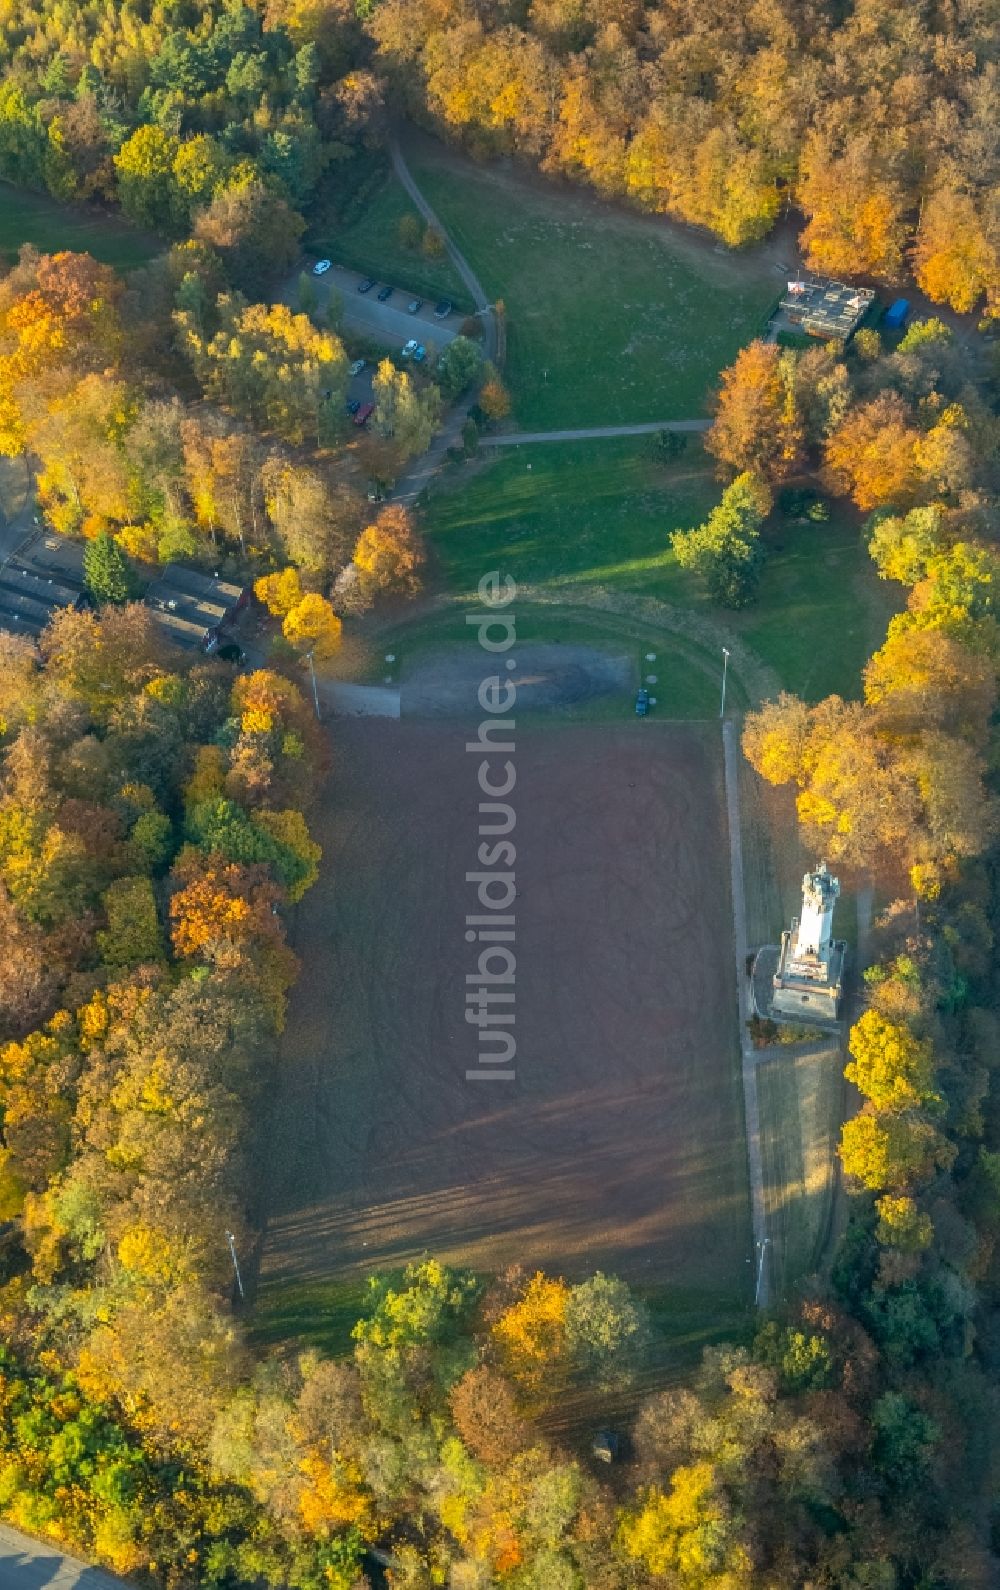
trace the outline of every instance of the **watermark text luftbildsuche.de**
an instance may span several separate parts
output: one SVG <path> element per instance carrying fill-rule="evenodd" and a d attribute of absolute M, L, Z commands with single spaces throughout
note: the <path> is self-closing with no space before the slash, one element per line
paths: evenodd
<path fill-rule="evenodd" d="M 516 641 L 515 615 L 509 610 L 516 596 L 515 580 L 494 570 L 479 580 L 478 594 L 484 610 L 466 614 L 466 623 L 476 629 L 479 645 L 497 670 L 480 680 L 477 701 L 484 714 L 475 739 L 466 742 L 466 752 L 479 757 L 476 773 L 478 792 L 478 868 L 465 873 L 465 882 L 475 888 L 477 907 L 465 916 L 465 941 L 478 947 L 475 969 L 466 973 L 465 1021 L 479 1030 L 477 1063 L 465 1071 L 466 1080 L 515 1080 L 516 881 L 515 808 L 510 798 L 516 784 L 514 721 L 516 659 L 508 654 Z"/>

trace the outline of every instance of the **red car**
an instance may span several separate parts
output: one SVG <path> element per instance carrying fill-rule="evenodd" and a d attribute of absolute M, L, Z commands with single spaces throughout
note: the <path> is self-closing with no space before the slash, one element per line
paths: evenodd
<path fill-rule="evenodd" d="M 375 409 L 375 403 L 369 402 L 360 407 L 354 415 L 353 423 L 357 426 L 364 426 L 372 415 Z"/>

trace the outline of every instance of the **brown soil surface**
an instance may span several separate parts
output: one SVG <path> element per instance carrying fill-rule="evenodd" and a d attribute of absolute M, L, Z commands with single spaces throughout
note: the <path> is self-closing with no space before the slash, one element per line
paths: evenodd
<path fill-rule="evenodd" d="M 335 770 L 317 829 L 325 852 L 323 877 L 298 910 L 296 938 L 304 972 L 293 996 L 269 1138 L 269 1226 L 263 1254 L 263 1280 L 305 1282 L 394 1265 L 425 1251 L 489 1271 L 513 1260 L 574 1275 L 605 1267 L 651 1288 L 742 1291 L 750 1248 L 720 748 L 714 726 L 642 723 L 517 727 L 516 1081 L 466 1081 L 477 1060 L 477 1030 L 463 1020 L 466 985 L 479 947 L 465 942 L 465 914 L 481 910 L 464 873 L 478 868 L 477 757 L 463 749 L 472 732 L 456 722 L 404 720 L 345 720 L 332 728 Z"/>
<path fill-rule="evenodd" d="M 617 695 L 623 698 L 623 706 L 627 711 L 635 667 L 629 655 L 614 656 L 584 645 L 518 642 L 517 654 L 517 709 L 522 713 L 530 709 L 576 706 L 600 696 Z M 483 655 L 477 647 L 452 648 L 419 659 L 406 671 L 401 694 L 401 716 L 412 717 L 470 715 L 476 712 L 478 690 L 484 676 Z"/>

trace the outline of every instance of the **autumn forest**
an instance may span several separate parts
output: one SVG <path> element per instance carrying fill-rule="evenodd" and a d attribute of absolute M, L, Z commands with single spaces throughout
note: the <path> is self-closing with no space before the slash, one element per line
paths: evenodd
<path fill-rule="evenodd" d="M 1000 21 L 988 0 L 517 0 L 0 0 L 0 207 L 23 191 L 127 228 L 138 254 L 127 271 L 78 250 L 23 245 L 0 263 L 0 455 L 25 467 L 39 521 L 83 548 L 87 600 L 58 612 L 37 637 L 0 630 L 0 1513 L 16 1527 L 152 1587 L 395 1590 L 987 1590 L 1000 1576 L 1000 1005 L 997 728 L 1000 441 Z M 462 470 L 517 407 L 516 383 L 490 361 L 474 315 L 425 369 L 371 350 L 371 424 L 355 428 L 344 412 L 356 350 L 337 291 L 321 302 L 308 265 L 311 238 L 339 236 L 373 207 L 387 179 L 389 138 L 404 120 L 464 153 L 664 223 L 742 261 L 767 238 L 815 271 L 909 295 L 916 313 L 898 334 L 868 321 L 848 344 L 752 335 L 704 396 L 703 436 L 654 436 L 652 469 L 688 463 L 714 495 L 702 523 L 664 530 L 659 552 L 720 625 L 745 621 L 782 554 L 775 521 L 820 545 L 832 511 L 855 529 L 866 580 L 896 592 L 896 609 L 849 696 L 746 691 L 742 752 L 761 783 L 787 793 L 805 845 L 876 901 L 870 947 L 844 1057 L 848 1104 L 837 1147 L 838 1206 L 823 1264 L 800 1289 L 663 1373 L 651 1300 L 613 1275 L 479 1270 L 426 1255 L 370 1281 L 339 1352 L 255 1342 L 231 1255 L 260 1255 L 267 1106 L 304 958 L 292 951 L 297 906 L 324 875 L 315 817 L 342 749 L 303 681 L 387 610 L 402 623 L 418 590 L 442 598 L 446 558 L 425 503 L 383 500 L 457 413 L 447 464 Z M 168 645 L 138 594 L 155 570 L 189 562 L 252 589 L 267 648 L 226 660 Z M 608 1409 L 623 1432 L 621 1462 L 594 1458 L 593 1422 Z M 441 237 L 407 214 L 398 242 L 443 259 Z"/>

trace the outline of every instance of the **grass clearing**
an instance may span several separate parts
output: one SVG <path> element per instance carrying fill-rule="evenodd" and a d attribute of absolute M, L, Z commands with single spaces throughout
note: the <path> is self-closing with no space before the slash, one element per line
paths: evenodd
<path fill-rule="evenodd" d="M 368 1283 L 359 1277 L 331 1278 L 263 1287 L 255 1298 L 253 1309 L 246 1320 L 250 1344 L 257 1349 L 292 1340 L 301 1348 L 315 1348 L 334 1358 L 347 1356 L 352 1348 L 352 1333 L 355 1323 L 367 1313 Z"/>
<path fill-rule="evenodd" d="M 647 439 L 620 438 L 593 443 L 561 443 L 509 449 L 464 485 L 433 495 L 427 504 L 426 525 L 446 588 L 458 595 L 472 595 L 484 570 L 501 566 L 521 584 L 545 584 L 562 590 L 571 605 L 575 587 L 594 584 L 688 603 L 697 599 L 697 581 L 679 569 L 669 547 L 669 534 L 674 527 L 699 523 L 717 498 L 718 490 L 699 443 L 694 443 L 677 462 L 659 465 Z"/>
<path fill-rule="evenodd" d="M 126 271 L 146 263 L 165 249 L 166 243 L 151 234 L 142 232 L 111 211 L 62 204 L 46 196 L 2 183 L 0 187 L 0 256 L 13 263 L 22 244 L 27 242 L 48 253 L 64 250 L 87 253 L 120 271 Z"/>
<path fill-rule="evenodd" d="M 505 301 L 508 322 L 506 375 L 514 396 L 516 421 L 524 428 L 558 428 L 699 416 L 719 371 L 761 327 L 781 285 L 773 267 L 758 255 L 726 256 L 664 224 L 624 214 L 581 193 L 523 178 L 502 167 L 479 168 L 423 141 L 407 158 L 416 180 L 492 298 Z"/>
<path fill-rule="evenodd" d="M 309 240 L 312 247 L 339 263 L 430 299 L 449 298 L 460 308 L 471 312 L 473 307 L 462 282 L 448 258 L 428 258 L 420 250 L 407 247 L 400 241 L 399 224 L 405 215 L 417 215 L 413 202 L 391 173 L 385 183 L 366 203 L 360 216 L 341 229 L 326 233 L 322 227 Z"/>
<path fill-rule="evenodd" d="M 776 514 L 764 532 L 767 558 L 756 602 L 737 618 L 739 630 L 753 650 L 776 670 L 786 688 L 813 702 L 835 692 L 849 699 L 860 695 L 863 666 L 884 638 L 890 617 L 902 608 L 904 593 L 901 586 L 879 579 L 867 551 L 860 516 L 847 503 L 834 502 L 828 523 L 798 523 Z"/>
<path fill-rule="evenodd" d="M 813 1045 L 772 1053 L 757 1066 L 767 1221 L 773 1249 L 771 1261 L 774 1285 L 778 1296 L 787 1297 L 803 1279 L 818 1269 L 829 1233 L 836 1182 L 835 1153 L 843 1107 L 843 1056 L 837 1038 L 822 1037 Z"/>
<path fill-rule="evenodd" d="M 425 527 L 435 554 L 439 581 L 455 597 L 471 597 L 484 570 L 501 567 L 523 586 L 540 586 L 571 609 L 587 590 L 601 589 L 616 597 L 651 597 L 705 618 L 716 628 L 741 638 L 788 688 L 813 701 L 834 690 L 850 698 L 859 694 L 861 668 L 895 607 L 893 588 L 877 579 L 856 520 L 837 506 L 830 521 L 822 525 L 793 523 L 776 515 L 765 532 L 767 555 L 757 601 L 745 611 L 731 612 L 711 604 L 699 579 L 679 567 L 669 544 L 671 530 L 700 523 L 719 498 L 721 488 L 699 441 L 693 438 L 680 458 L 662 462 L 650 438 L 613 438 L 597 442 L 532 445 L 507 450 L 463 481 L 460 465 L 426 503 Z M 560 618 L 553 614 L 545 638 L 559 638 Z M 611 626 L 627 641 L 629 627 Z"/>

